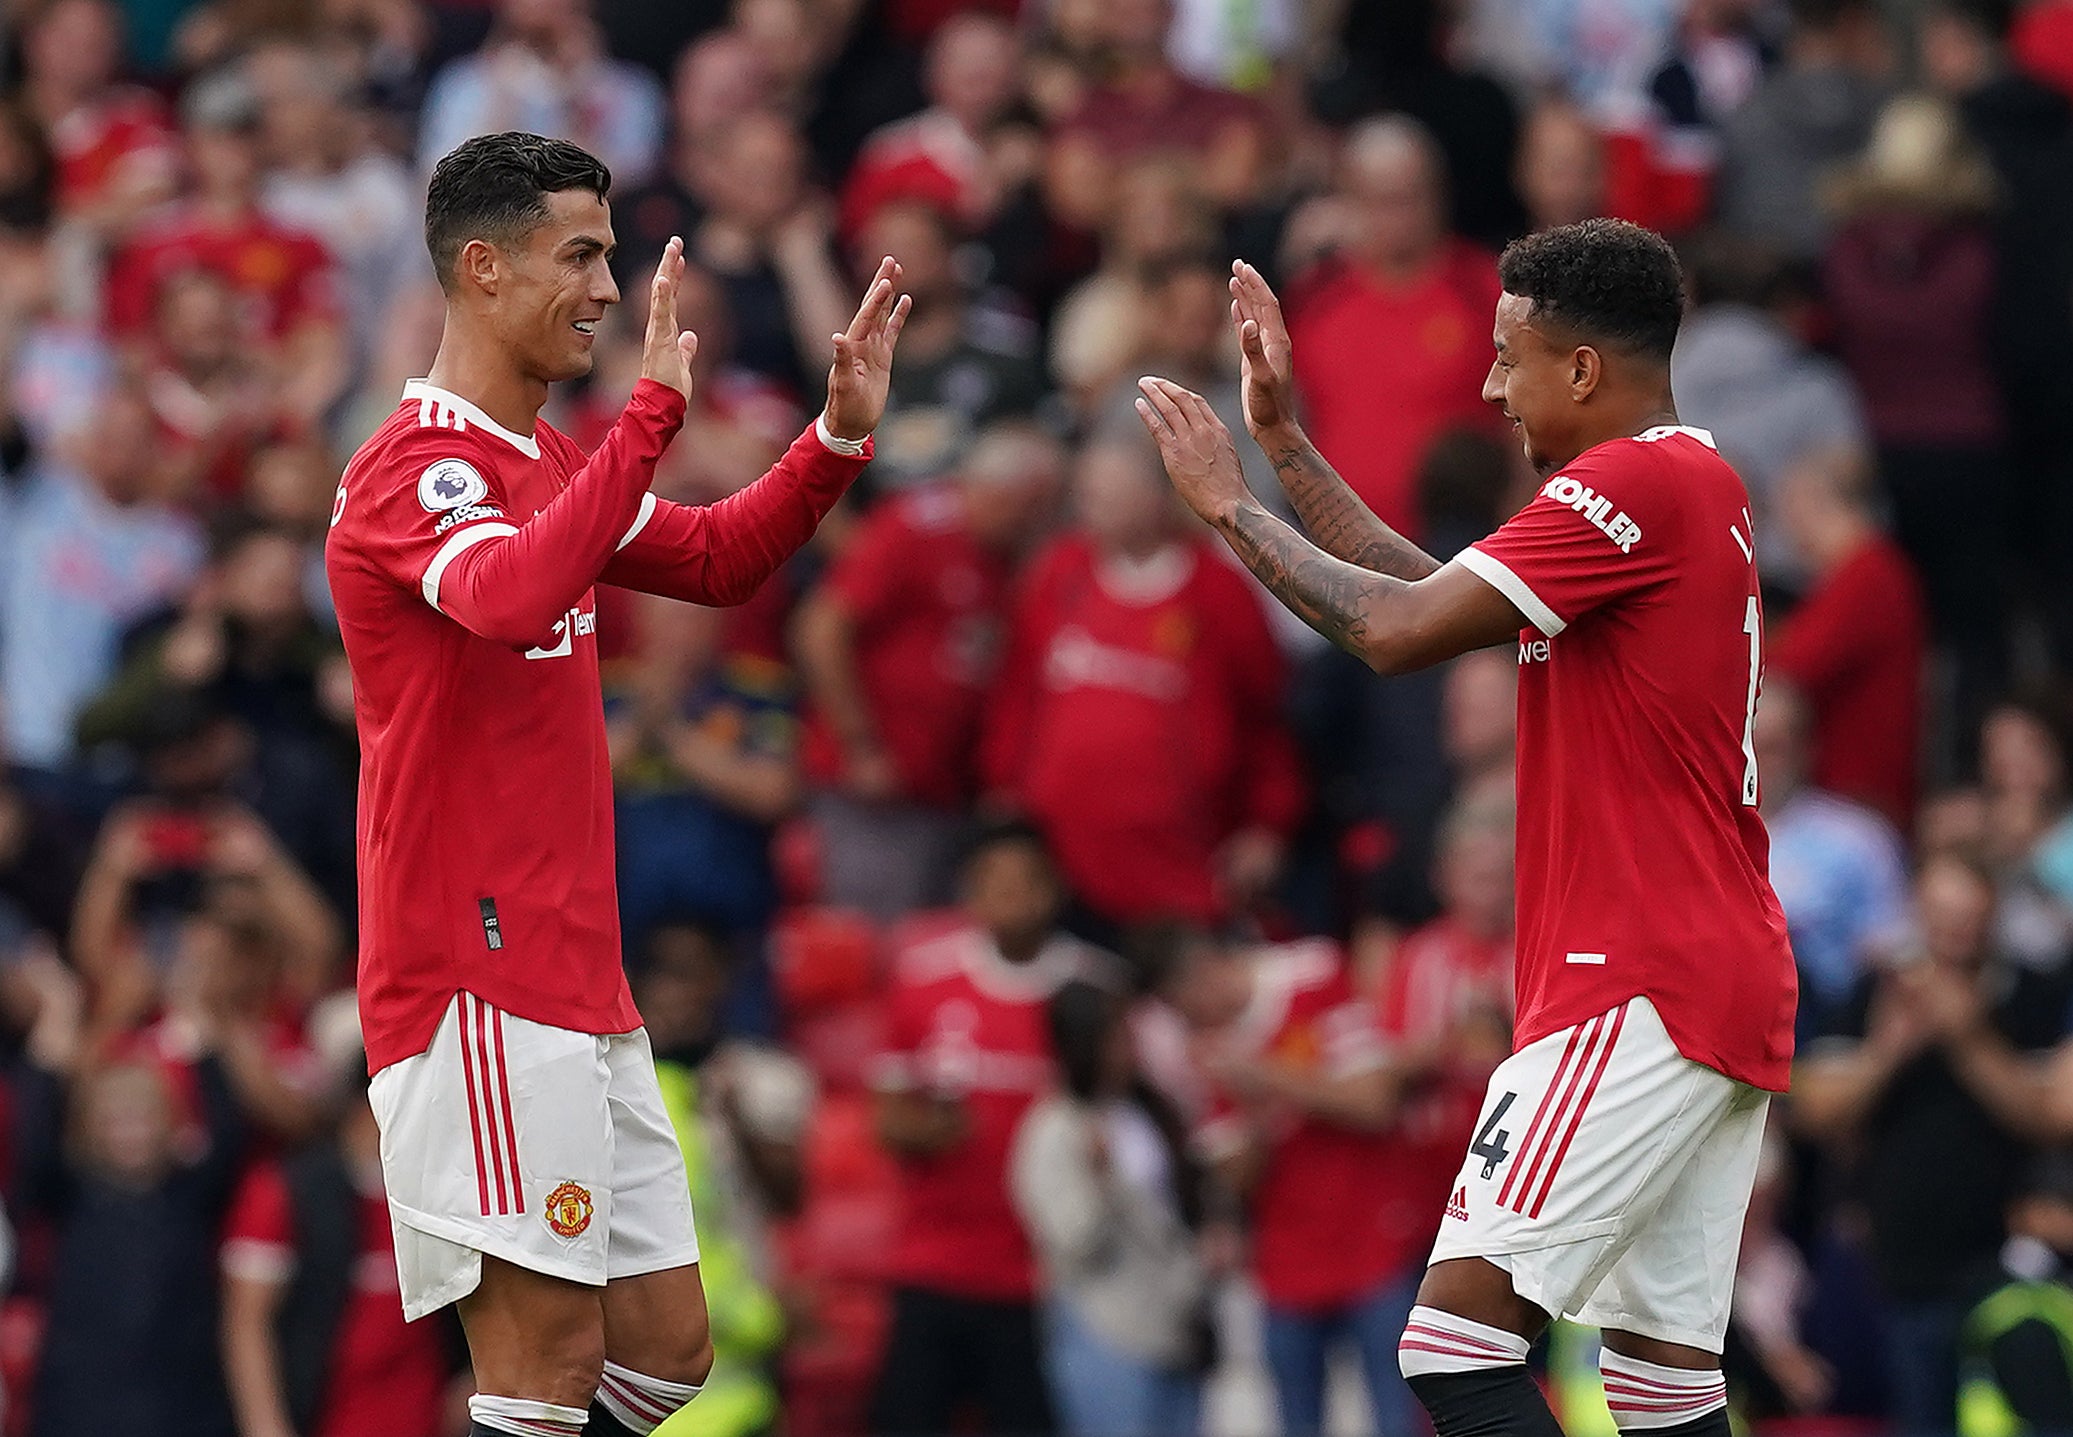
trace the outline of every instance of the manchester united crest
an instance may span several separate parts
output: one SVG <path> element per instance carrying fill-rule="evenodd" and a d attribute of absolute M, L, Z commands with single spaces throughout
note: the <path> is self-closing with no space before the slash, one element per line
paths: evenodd
<path fill-rule="evenodd" d="M 550 1229 L 561 1238 L 574 1238 L 582 1234 L 590 1224 L 593 1212 L 593 1202 L 589 1190 L 572 1181 L 564 1181 L 549 1193 L 544 1202 L 543 1215 Z"/>

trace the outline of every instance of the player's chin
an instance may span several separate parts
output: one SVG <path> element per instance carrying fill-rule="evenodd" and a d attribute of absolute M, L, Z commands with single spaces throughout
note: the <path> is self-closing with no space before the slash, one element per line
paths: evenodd
<path fill-rule="evenodd" d="M 585 377 L 593 371 L 595 361 L 594 354 L 586 347 L 581 349 L 568 350 L 557 356 L 549 382 L 563 382 Z"/>

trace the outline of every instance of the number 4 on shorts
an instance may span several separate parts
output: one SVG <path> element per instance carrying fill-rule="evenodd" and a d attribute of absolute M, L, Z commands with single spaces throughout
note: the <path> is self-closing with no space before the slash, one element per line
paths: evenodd
<path fill-rule="evenodd" d="M 1498 1167 L 1511 1154 L 1508 1144 L 1509 1132 L 1497 1127 L 1516 1099 L 1517 1093 L 1507 1091 L 1500 1098 L 1481 1127 L 1469 1149 L 1470 1155 L 1485 1159 L 1480 1177 L 1486 1181 L 1490 1180 Z"/>

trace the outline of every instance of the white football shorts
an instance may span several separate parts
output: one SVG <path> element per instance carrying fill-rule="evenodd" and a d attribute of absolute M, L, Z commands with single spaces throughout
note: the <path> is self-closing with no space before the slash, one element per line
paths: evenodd
<path fill-rule="evenodd" d="M 1446 1209 L 1432 1261 L 1482 1257 L 1510 1273 L 1515 1292 L 1553 1315 L 1718 1353 L 1723 1347 L 1745 1214 L 1753 1188 L 1770 1095 L 1680 1055 L 1649 999 L 1639 996 L 1583 1024 L 1539 1038 L 1501 1063 L 1491 1078 L 1476 1133 Z"/>
<path fill-rule="evenodd" d="M 659 1092 L 646 1030 L 611 1036 L 576 1032 L 507 1015 L 465 992 L 454 999 L 427 1050 L 382 1069 L 373 1077 L 369 1096 L 381 1130 L 381 1154 L 406 1320 L 414 1320 L 468 1294 L 478 1285 L 484 1253 L 533 1271 L 589 1285 L 698 1262 L 683 1152 Z"/>

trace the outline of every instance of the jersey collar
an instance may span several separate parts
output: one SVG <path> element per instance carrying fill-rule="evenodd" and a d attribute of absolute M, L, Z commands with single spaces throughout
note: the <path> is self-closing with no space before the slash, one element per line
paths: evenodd
<path fill-rule="evenodd" d="M 464 430 L 470 424 L 498 437 L 531 459 L 537 460 L 542 456 L 536 437 L 517 433 L 499 425 L 477 406 L 465 399 L 422 378 L 414 378 L 406 381 L 401 402 L 416 401 L 419 405 L 419 419 L 421 426 Z"/>
<path fill-rule="evenodd" d="M 1694 439 L 1711 449 L 1718 450 L 1718 446 L 1712 433 L 1706 429 L 1684 425 L 1664 425 L 1648 429 L 1637 437 L 1645 441 L 1657 441 L 1674 434 L 1681 434 Z"/>

